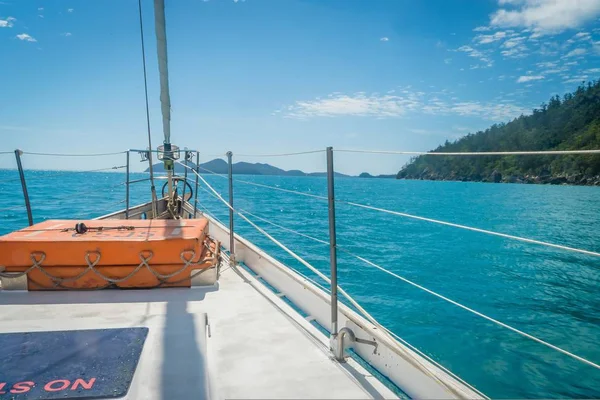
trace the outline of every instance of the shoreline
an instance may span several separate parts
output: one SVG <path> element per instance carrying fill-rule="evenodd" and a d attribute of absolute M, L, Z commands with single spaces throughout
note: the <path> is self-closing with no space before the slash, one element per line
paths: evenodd
<path fill-rule="evenodd" d="M 588 177 L 564 176 L 527 176 L 517 177 L 512 176 L 508 178 L 500 179 L 471 179 L 467 177 L 438 177 L 434 176 L 422 177 L 396 177 L 397 180 L 411 180 L 434 181 L 465 182 L 493 183 L 498 184 L 514 184 L 537 185 L 568 186 L 588 186 L 592 187 L 596 186 L 600 186 L 600 176 Z"/>

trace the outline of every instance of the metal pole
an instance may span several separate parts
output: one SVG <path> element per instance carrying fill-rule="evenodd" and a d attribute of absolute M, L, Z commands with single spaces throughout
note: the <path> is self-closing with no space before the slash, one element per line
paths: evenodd
<path fill-rule="evenodd" d="M 233 188 L 232 165 L 232 151 L 227 152 L 228 162 L 228 169 L 229 191 L 229 203 L 230 207 L 229 212 L 229 219 L 230 241 L 230 259 L 231 265 L 235 265 L 235 249 L 234 226 L 233 198 Z"/>
<path fill-rule="evenodd" d="M 130 153 L 129 149 L 126 153 L 126 206 L 125 215 L 126 219 L 129 219 L 130 194 Z"/>
<path fill-rule="evenodd" d="M 22 151 L 18 149 L 15 150 L 15 154 L 21 182 L 25 203 L 27 211 L 29 226 L 31 226 L 34 224 L 32 214 L 30 202 L 27 189 L 24 173 L 22 165 L 21 160 Z"/>
<path fill-rule="evenodd" d="M 184 183 L 182 193 L 182 206 L 185 201 L 185 194 L 187 181 L 188 169 L 188 152 L 186 149 L 184 152 L 184 162 L 185 166 L 184 171 Z"/>
<path fill-rule="evenodd" d="M 198 187 L 198 185 L 199 177 L 198 179 L 199 169 L 199 152 L 196 152 L 196 165 L 195 184 L 195 189 L 194 193 L 195 197 L 194 202 L 194 218 L 196 218 L 197 210 Z"/>
<path fill-rule="evenodd" d="M 334 184 L 334 175 L 333 152 L 332 147 L 327 147 L 326 151 L 327 157 L 327 175 L 328 197 L 329 230 L 330 242 L 330 260 L 331 274 L 330 278 L 331 282 L 331 339 L 335 339 L 338 333 L 338 306 L 337 283 L 337 260 L 335 207 Z"/>
<path fill-rule="evenodd" d="M 147 123 L 148 143 L 148 158 L 151 187 L 152 209 L 152 219 L 157 218 L 157 200 L 156 189 L 154 181 L 153 165 L 151 131 L 149 109 L 147 75 L 145 51 L 144 36 L 142 12 L 142 5 L 141 0 L 138 1 L 141 41 L 141 46 L 143 66 L 144 85 L 145 91 L 145 99 Z"/>

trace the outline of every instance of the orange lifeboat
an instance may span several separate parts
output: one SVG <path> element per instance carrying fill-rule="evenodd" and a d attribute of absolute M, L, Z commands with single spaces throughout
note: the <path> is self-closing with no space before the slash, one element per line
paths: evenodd
<path fill-rule="evenodd" d="M 100 289 L 109 287 L 132 288 L 149 288 L 163 286 L 190 287 L 193 276 L 218 265 L 219 244 L 208 236 L 208 221 L 204 219 L 176 220 L 99 220 L 81 221 L 84 227 L 77 230 L 75 220 L 49 220 L 0 237 L 0 264 L 6 273 L 13 273 L 15 277 L 26 274 L 28 290 Z"/>

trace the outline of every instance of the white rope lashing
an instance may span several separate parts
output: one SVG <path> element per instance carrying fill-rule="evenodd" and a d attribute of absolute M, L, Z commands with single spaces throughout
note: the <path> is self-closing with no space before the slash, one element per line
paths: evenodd
<path fill-rule="evenodd" d="M 202 258 L 197 261 L 193 261 L 196 255 L 195 250 L 183 250 L 180 254 L 180 258 L 183 262 L 182 267 L 169 274 L 162 274 L 152 267 L 149 262 L 153 257 L 153 252 L 148 250 L 140 252 L 139 257 L 141 262 L 127 275 L 119 278 L 112 278 L 102 273 L 96 268 L 101 258 L 101 253 L 97 251 L 91 251 L 86 253 L 84 257 L 87 267 L 76 276 L 68 277 L 61 277 L 53 275 L 44 269 L 43 263 L 46 258 L 46 254 L 42 252 L 34 252 L 29 255 L 33 265 L 20 273 L 0 271 L 0 278 L 13 279 L 28 275 L 32 270 L 37 269 L 52 282 L 54 288 L 59 287 L 67 289 L 63 284 L 77 281 L 91 271 L 109 284 L 94 289 L 102 289 L 128 280 L 136 274 L 144 267 L 159 281 L 159 286 L 163 284 L 175 284 L 192 278 L 200 273 L 199 271 L 189 277 L 176 281 L 167 281 L 171 278 L 186 271 L 188 268 L 210 262 L 214 265 L 217 261 L 219 250 L 219 244 L 215 241 L 215 251 L 213 252 L 209 243 L 205 241 L 204 245 L 211 255 L 207 257 Z M 202 272 L 206 269 L 201 269 Z"/>

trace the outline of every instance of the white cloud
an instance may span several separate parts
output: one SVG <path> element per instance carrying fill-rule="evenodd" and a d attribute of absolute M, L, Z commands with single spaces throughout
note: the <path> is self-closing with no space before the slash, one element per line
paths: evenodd
<path fill-rule="evenodd" d="M 551 42 L 547 42 L 541 44 L 538 50 L 538 53 L 543 56 L 547 57 L 554 56 L 558 56 L 560 52 L 559 53 L 560 48 L 556 44 L 556 43 Z"/>
<path fill-rule="evenodd" d="M 23 41 L 32 42 L 37 42 L 37 40 L 29 35 L 25 33 L 21 33 L 23 34 L 16 35 L 16 39 L 17 38 Z"/>
<path fill-rule="evenodd" d="M 499 0 L 499 6 L 508 6 L 508 8 L 501 8 L 490 16 L 490 24 L 493 26 L 531 28 L 535 31 L 544 34 L 554 32 L 561 32 L 567 29 L 577 28 L 587 22 L 595 19 L 600 13 L 600 1 L 594 0 Z"/>
<path fill-rule="evenodd" d="M 527 52 L 529 49 L 523 43 L 525 40 L 525 38 L 521 36 L 509 39 L 503 43 L 501 47 L 505 49 L 500 52 L 504 57 L 511 58 L 519 58 L 526 57 L 528 53 Z"/>
<path fill-rule="evenodd" d="M 482 32 L 489 31 L 493 28 L 491 28 L 487 26 L 480 26 L 473 29 L 473 31 L 477 32 Z"/>
<path fill-rule="evenodd" d="M 588 79 L 588 75 L 582 75 L 584 74 L 580 75 L 579 75 L 571 77 L 565 77 L 570 79 L 564 79 L 563 83 L 580 83 L 587 80 Z"/>
<path fill-rule="evenodd" d="M 558 61 L 553 61 L 555 62 L 540 62 L 535 65 L 541 68 L 552 68 L 557 66 L 558 65 Z"/>
<path fill-rule="evenodd" d="M 495 42 L 500 40 L 506 37 L 507 33 L 502 31 L 498 31 L 493 34 L 489 35 L 480 34 L 476 36 L 473 40 L 479 44 L 487 44 Z"/>
<path fill-rule="evenodd" d="M 44 9 L 44 7 L 40 7 L 39 6 L 38 11 L 43 11 Z"/>
<path fill-rule="evenodd" d="M 490 57 L 481 51 L 473 48 L 473 47 L 467 45 L 463 45 L 465 46 L 462 46 L 457 49 L 458 51 L 466 53 L 470 57 L 476 58 L 485 63 L 487 67 L 491 67 L 493 64 L 493 62 Z"/>
<path fill-rule="evenodd" d="M 495 103 L 461 102 L 462 103 L 457 103 L 450 108 L 450 112 L 463 116 L 470 116 L 479 117 L 493 121 L 503 121 L 508 120 L 529 112 L 529 110 L 525 108 L 512 104 L 506 103 L 503 104 Z"/>
<path fill-rule="evenodd" d="M 590 40 L 591 38 L 591 34 L 588 32 L 580 32 L 576 34 L 575 34 L 573 38 L 579 40 Z"/>
<path fill-rule="evenodd" d="M 600 74 L 600 68 L 593 68 L 585 70 L 586 73 L 595 74 Z"/>
<path fill-rule="evenodd" d="M 538 31 L 536 31 L 529 36 L 529 40 L 536 41 L 541 37 L 544 35 Z"/>
<path fill-rule="evenodd" d="M 16 19 L 12 17 L 8 17 L 6 20 L 0 19 L 0 28 L 12 28 L 14 25 L 14 21 L 16 21 Z"/>
<path fill-rule="evenodd" d="M 70 8 L 66 10 L 68 11 L 66 12 L 70 13 L 74 12 L 74 9 L 72 8 Z"/>
<path fill-rule="evenodd" d="M 69 37 L 72 36 L 72 33 L 68 32 L 64 32 L 66 33 L 62 33 L 61 36 Z"/>
<path fill-rule="evenodd" d="M 446 58 L 445 60 L 444 58 L 444 63 L 447 64 L 451 64 L 452 60 L 452 58 Z"/>
<path fill-rule="evenodd" d="M 408 110 L 416 108 L 420 104 L 419 95 L 412 93 L 406 96 L 390 95 L 377 95 L 379 94 L 366 95 L 363 91 L 352 95 L 340 94 L 334 94 L 330 95 L 325 99 L 318 98 L 311 101 L 298 101 L 292 106 L 288 107 L 288 115 L 294 117 L 313 117 L 317 116 L 322 117 L 347 116 L 351 115 L 358 116 L 395 117 L 405 114 Z"/>
<path fill-rule="evenodd" d="M 541 75 L 529 75 L 525 76 L 521 76 L 517 79 L 517 83 L 521 83 L 544 79 L 545 77 Z"/>
<path fill-rule="evenodd" d="M 501 51 L 501 53 L 504 57 L 511 58 L 521 58 L 527 56 L 528 48 L 522 43 L 527 39 L 522 36 L 517 36 L 506 40 L 506 41 L 500 46 L 506 50 Z"/>
<path fill-rule="evenodd" d="M 375 93 L 368 95 L 363 92 L 352 94 L 333 93 L 325 98 L 318 98 L 308 101 L 298 101 L 284 109 L 284 115 L 289 118 L 298 118 L 356 116 L 381 118 L 390 117 L 401 117 L 411 113 L 417 113 L 433 115 L 455 115 L 477 117 L 494 121 L 503 121 L 527 112 L 526 108 L 510 103 L 484 103 L 468 101 L 459 101 L 459 99 L 440 92 L 427 94 L 423 92 L 406 90 L 401 90 L 399 95 L 383 95 Z"/>
<path fill-rule="evenodd" d="M 389 38 L 387 37 L 382 37 L 381 36 L 380 41 L 385 42 L 389 41 Z"/>
<path fill-rule="evenodd" d="M 512 48 L 521 45 L 522 43 L 525 39 L 525 37 L 514 37 L 505 41 L 502 45 L 502 47 L 507 48 Z"/>
<path fill-rule="evenodd" d="M 593 49 L 596 54 L 600 55 L 600 41 L 595 41 L 597 42 L 593 42 L 592 45 Z"/>
<path fill-rule="evenodd" d="M 568 68 L 562 67 L 564 68 L 549 69 L 541 71 L 541 74 L 546 75 L 556 74 L 564 72 L 568 70 Z"/>
<path fill-rule="evenodd" d="M 576 48 L 565 55 L 565 57 L 574 57 L 583 55 L 587 53 L 587 50 L 583 48 Z"/>

